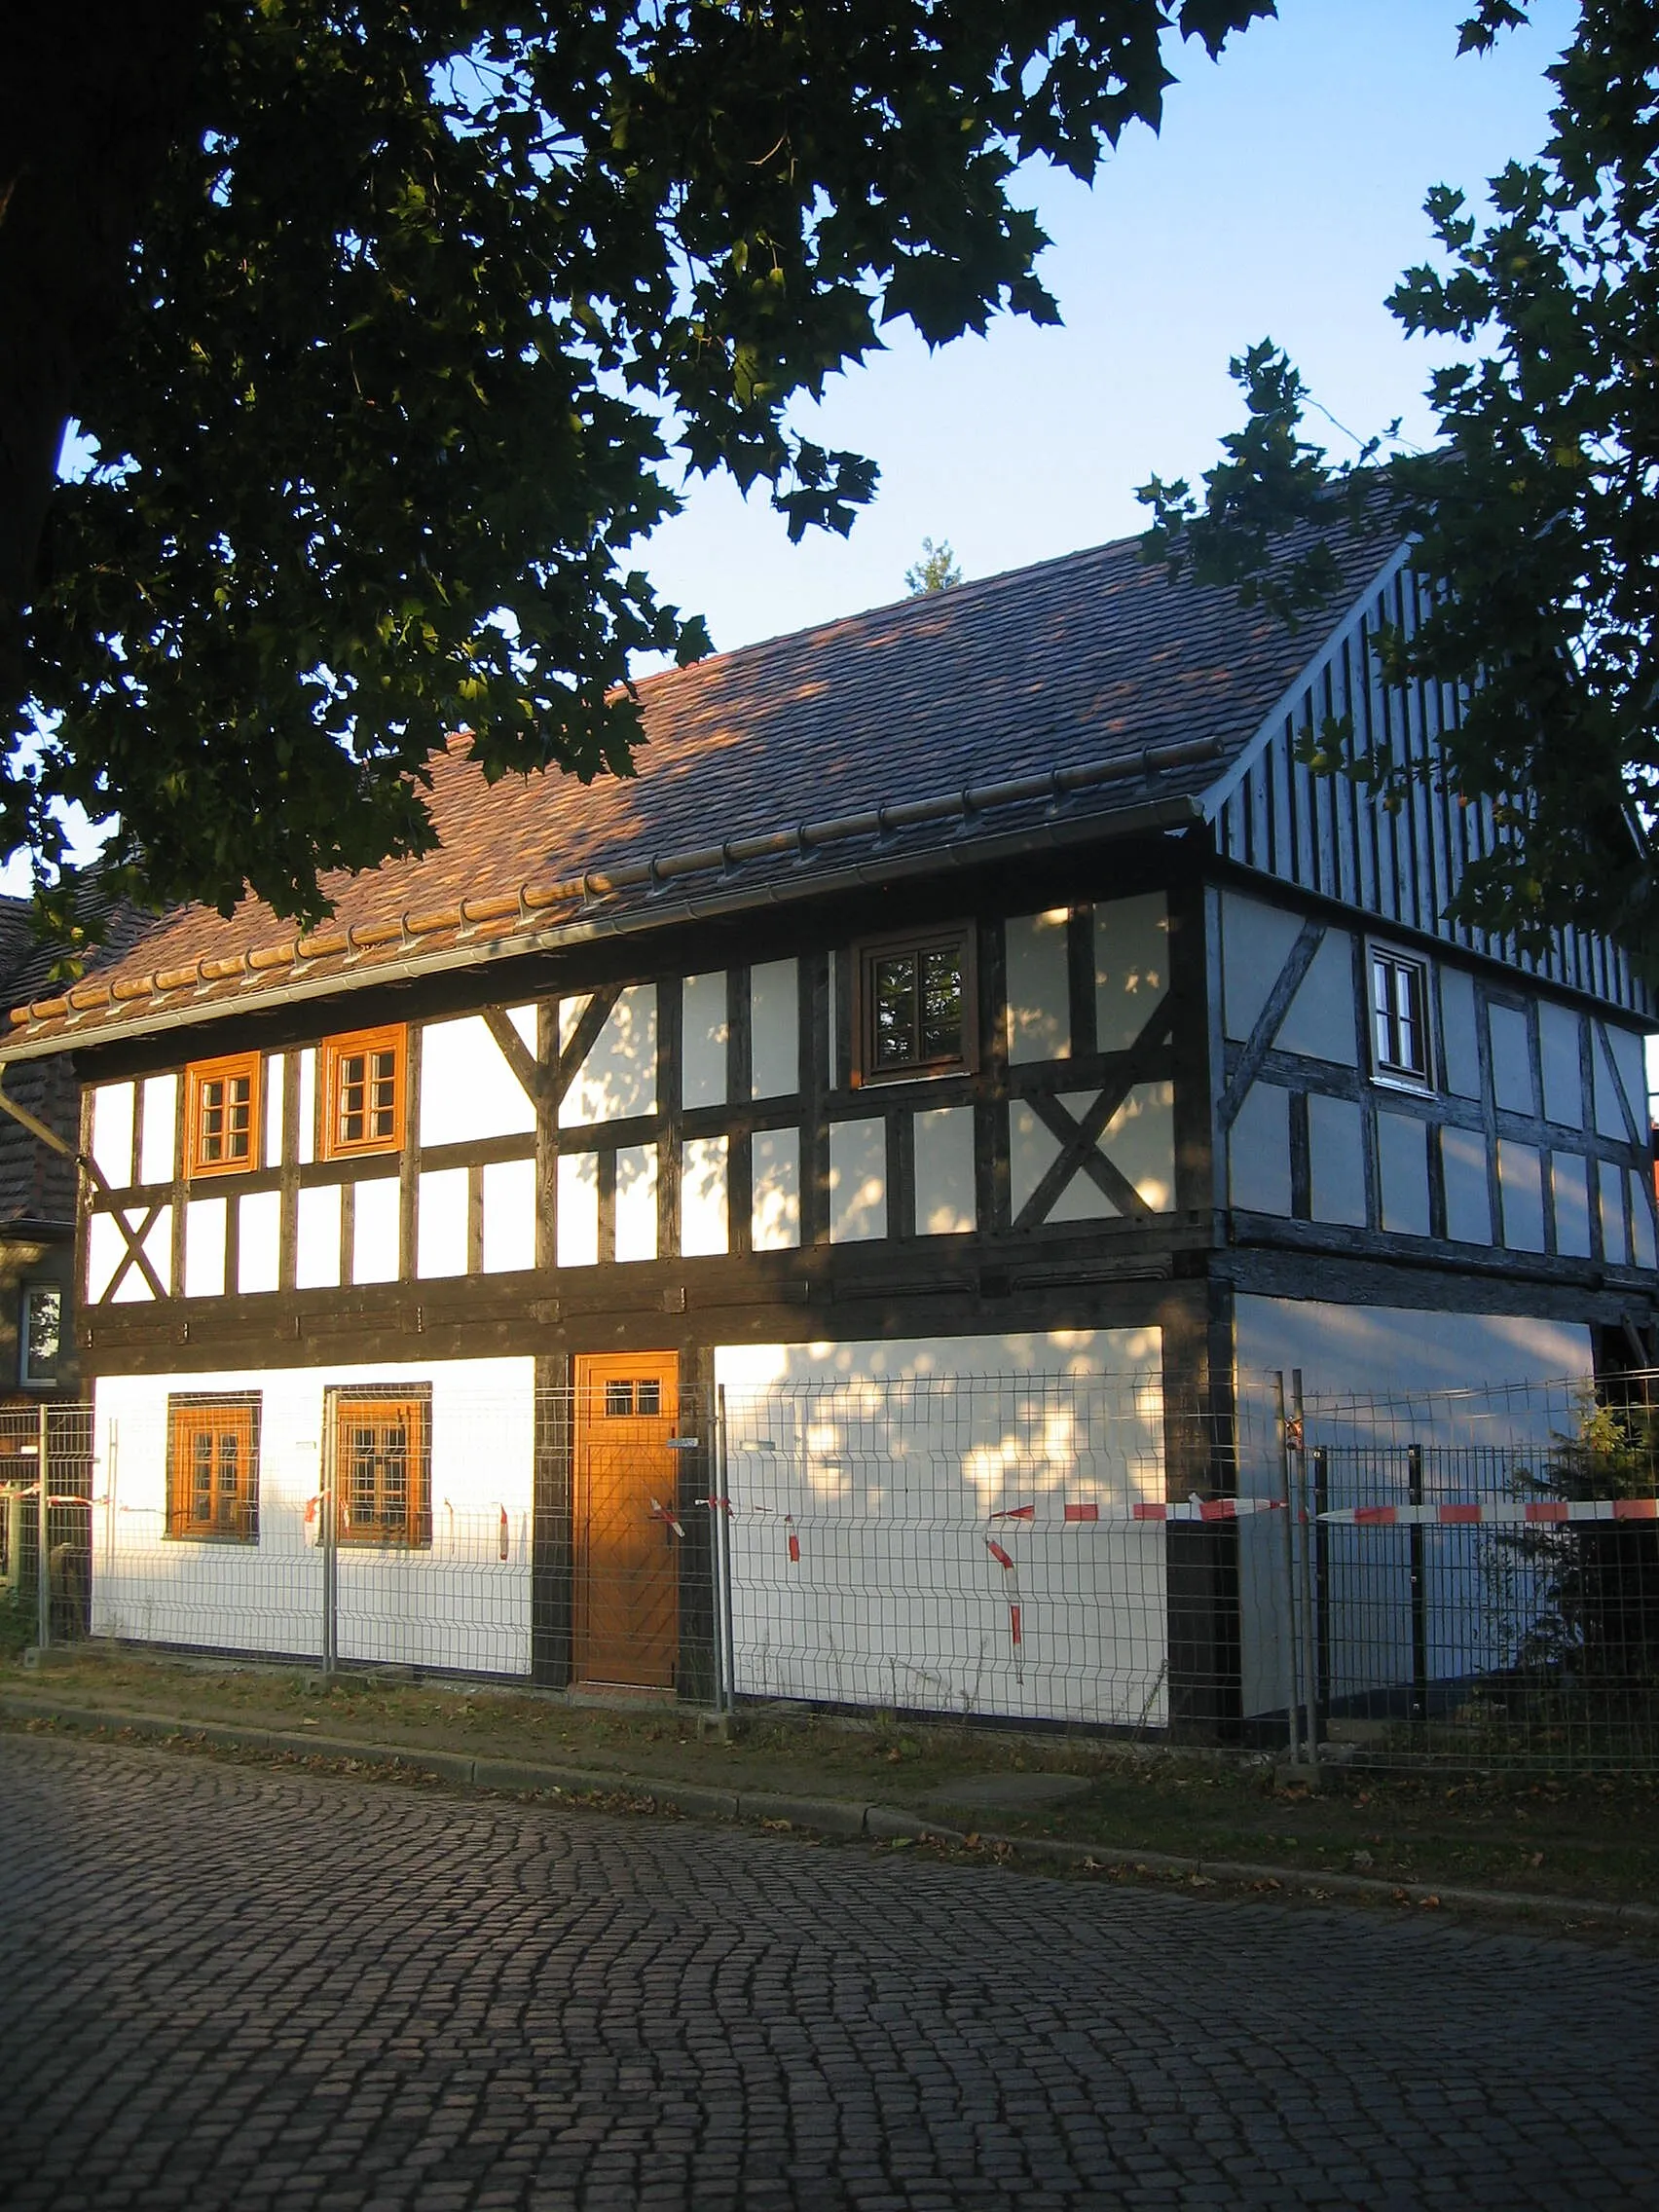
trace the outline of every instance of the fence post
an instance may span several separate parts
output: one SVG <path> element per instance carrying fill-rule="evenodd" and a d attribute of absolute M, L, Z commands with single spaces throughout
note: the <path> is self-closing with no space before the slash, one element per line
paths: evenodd
<path fill-rule="evenodd" d="M 37 1645 L 43 1650 L 51 1644 L 50 1482 L 48 1460 L 48 1404 L 42 1399 L 37 1410 Z"/>
<path fill-rule="evenodd" d="M 1413 1700 L 1412 1716 L 1415 1729 L 1427 1728 L 1428 1666 L 1424 1539 L 1422 1527 L 1414 1521 L 1409 1531 Z M 1420 1444 L 1408 1447 L 1407 1462 L 1410 1504 L 1417 1507 L 1423 1504 L 1423 1456 Z"/>
<path fill-rule="evenodd" d="M 717 1411 L 714 1458 L 715 1474 L 715 1500 L 714 1504 L 716 1597 L 719 1648 L 719 1692 L 717 1709 L 729 1715 L 735 1709 L 735 1670 L 731 1586 L 726 1393 L 724 1383 L 717 1384 Z"/>
<path fill-rule="evenodd" d="M 1292 1370 L 1291 1384 L 1292 1420 L 1286 1442 L 1295 1455 L 1300 1580 L 1302 1675 L 1304 1692 L 1307 1751 L 1310 1760 L 1317 1757 L 1319 1735 L 1318 1719 L 1320 1695 L 1316 1654 L 1312 1554 L 1313 1529 L 1309 1511 L 1302 1370 Z"/>
<path fill-rule="evenodd" d="M 1321 1446 L 1311 1454 L 1313 1508 L 1314 1583 L 1316 1614 L 1316 1703 L 1321 1738 L 1328 1731 L 1332 1671 L 1330 1592 L 1330 1530 L 1323 1517 L 1330 1509 L 1328 1452 Z"/>
<path fill-rule="evenodd" d="M 325 1677 L 335 1675 L 337 1663 L 337 1573 L 336 1457 L 326 1429 L 320 1441 L 320 1496 L 323 1602 L 321 1669 Z"/>
<path fill-rule="evenodd" d="M 1287 1684 L 1287 1718 L 1290 1755 L 1293 1762 L 1300 1760 L 1302 1753 L 1300 1677 L 1300 1643 L 1298 1620 L 1294 1501 L 1291 1483 L 1288 1421 L 1284 1371 L 1275 1371 L 1275 1389 L 1279 1449 L 1280 1502 L 1283 1510 L 1285 1588 L 1284 1639 Z"/>

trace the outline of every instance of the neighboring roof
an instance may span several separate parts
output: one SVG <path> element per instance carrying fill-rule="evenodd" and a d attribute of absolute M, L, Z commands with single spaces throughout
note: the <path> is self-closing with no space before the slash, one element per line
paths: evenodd
<path fill-rule="evenodd" d="M 10 1115 L 0 1114 L 0 1230 L 19 1222 L 72 1223 L 75 1211 L 75 1171 L 72 1161 L 45 1146 Z M 0 990 L 13 1000 L 49 987 L 50 953 L 45 955 L 34 931 L 30 902 L 0 895 Z M 73 1145 L 78 1132 L 79 1093 L 66 1062 L 49 1058 L 12 1072 L 6 1089 L 22 1107 Z"/>
<path fill-rule="evenodd" d="M 554 943 L 584 932 L 815 891 L 859 865 L 965 858 L 987 842 L 1035 832 L 1058 815 L 1105 834 L 1138 821 L 1195 818 L 1203 794 L 1238 756 L 1336 622 L 1396 551 L 1386 536 L 1368 530 L 1337 539 L 1342 577 L 1328 615 L 1293 631 L 1262 608 L 1241 609 L 1234 590 L 1170 583 L 1130 539 L 756 645 L 645 681 L 638 687 L 646 736 L 635 777 L 581 785 L 558 774 L 486 785 L 460 739 L 435 762 L 429 802 L 440 850 L 361 875 L 325 878 L 335 916 L 304 940 L 261 903 L 248 900 L 228 919 L 195 906 L 160 918 L 131 949 L 109 952 L 78 986 L 18 1008 L 0 1058 L 239 1010 L 282 986 L 339 990 L 397 973 Z"/>

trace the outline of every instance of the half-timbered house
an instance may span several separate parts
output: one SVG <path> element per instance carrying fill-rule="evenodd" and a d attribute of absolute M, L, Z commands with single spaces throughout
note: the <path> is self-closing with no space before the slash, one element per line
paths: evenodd
<path fill-rule="evenodd" d="M 75 988 L 15 1012 L 0 1075 L 68 1051 L 84 1086 L 78 1356 L 95 1384 L 100 1460 L 94 1628 L 240 1650 L 312 1652 L 324 1572 L 343 1656 L 583 1684 L 707 1690 L 709 1548 L 726 1544 L 749 1595 L 726 1634 L 737 1690 L 1159 1725 L 1270 1705 L 1229 1528 L 1133 1521 L 1132 1507 L 1250 1481 L 1239 1452 L 1217 1447 L 1241 1375 L 1303 1368 L 1327 1387 L 1409 1386 L 1580 1371 L 1646 1340 L 1657 1287 L 1643 1050 L 1650 1001 L 1616 944 L 1571 932 L 1537 958 L 1445 920 L 1444 904 L 1492 823 L 1426 783 L 1399 813 L 1297 762 L 1297 732 L 1334 711 L 1422 758 L 1456 701 L 1382 687 L 1368 640 L 1415 612 L 1405 552 L 1356 535 L 1327 615 L 1298 631 L 1142 566 L 1132 541 L 902 604 L 646 681 L 636 778 L 485 785 L 458 742 L 434 769 L 435 854 L 333 885 L 334 920 L 301 936 L 260 907 L 174 913 Z M 1059 1500 L 1095 1549 L 1049 1563 L 1076 1599 L 1066 1648 L 1009 1650 L 981 1537 L 1019 1496 Z M 864 1517 L 809 1595 L 811 1515 L 837 1502 Z M 710 1457 L 720 1392 L 728 1404 L 723 1468 Z"/>

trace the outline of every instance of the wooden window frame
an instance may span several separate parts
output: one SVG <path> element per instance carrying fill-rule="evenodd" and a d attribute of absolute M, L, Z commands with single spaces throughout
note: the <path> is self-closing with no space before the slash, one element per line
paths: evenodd
<path fill-rule="evenodd" d="M 977 1004 L 977 930 L 973 923 L 959 920 L 858 940 L 852 947 L 852 1087 L 921 1081 L 975 1074 L 979 1062 Z M 961 1050 L 955 1054 L 884 1067 L 876 1065 L 874 1029 L 875 1000 L 871 974 L 876 960 L 908 953 L 920 954 L 947 945 L 960 950 L 962 978 Z"/>
<path fill-rule="evenodd" d="M 262 1397 L 258 1392 L 176 1393 L 167 1397 L 166 1535 L 167 1540 L 255 1546 L 259 1543 L 259 1497 Z M 241 1503 L 236 1518 L 220 1517 L 216 1498 L 207 1525 L 200 1524 L 189 1509 L 196 1492 L 191 1478 L 195 1461 L 186 1449 L 193 1437 L 223 1426 L 234 1418 L 245 1440 Z M 211 1492 L 217 1493 L 216 1469 Z"/>
<path fill-rule="evenodd" d="M 251 1173 L 263 1163 L 263 1055 L 257 1051 L 190 1063 L 186 1070 L 186 1124 L 185 1170 L 188 1181 L 231 1173 Z M 204 1161 L 200 1153 L 204 1140 L 203 1093 L 206 1084 L 221 1080 L 227 1083 L 245 1075 L 249 1082 L 249 1116 L 247 1156 Z"/>
<path fill-rule="evenodd" d="M 335 1542 L 351 1549 L 430 1550 L 432 1542 L 431 1481 L 431 1385 L 427 1383 L 394 1383 L 335 1386 L 326 1392 L 326 1434 L 335 1505 Z M 358 1522 L 353 1519 L 349 1452 L 343 1441 L 345 1427 L 354 1418 L 361 1422 L 367 1411 L 383 1414 L 399 1411 L 415 1431 L 412 1480 L 408 1483 L 402 1519 L 394 1525 L 379 1514 L 372 1521 Z"/>
<path fill-rule="evenodd" d="M 1434 1089 L 1434 1061 L 1431 1016 L 1431 968 L 1427 957 L 1374 940 L 1366 944 L 1366 1013 L 1371 1069 L 1375 1080 L 1386 1085 L 1425 1093 Z M 1420 1049 L 1420 1067 L 1385 1055 L 1379 1032 L 1379 1021 L 1386 1018 L 1392 1031 L 1398 1032 L 1398 1014 L 1392 1008 L 1385 1015 L 1378 1004 L 1378 977 L 1384 968 L 1392 976 L 1407 971 L 1418 978 L 1418 1021 Z"/>
<path fill-rule="evenodd" d="M 408 1026 L 400 1022 L 326 1038 L 320 1046 L 315 1155 L 319 1161 L 401 1152 L 407 1125 Z M 388 1049 L 395 1054 L 392 1104 L 392 1127 L 389 1134 L 349 1139 L 340 1135 L 342 1065 L 347 1056 L 359 1052 L 366 1054 Z"/>
<path fill-rule="evenodd" d="M 20 1287 L 18 1302 L 18 1386 L 24 1390 L 43 1391 L 55 1389 L 65 1347 L 64 1338 L 68 1321 L 69 1294 L 63 1283 L 41 1277 L 25 1279 Z M 57 1342 L 49 1372 L 35 1372 L 30 1359 L 31 1317 L 35 1302 L 47 1295 L 57 1300 Z"/>

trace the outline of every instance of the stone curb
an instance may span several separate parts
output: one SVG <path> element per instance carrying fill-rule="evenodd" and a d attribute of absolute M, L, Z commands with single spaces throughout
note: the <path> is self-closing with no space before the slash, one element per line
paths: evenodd
<path fill-rule="evenodd" d="M 730 1791 L 662 1778 L 484 1757 L 312 1734 L 196 1720 L 115 1708 L 78 1707 L 26 1696 L 0 1695 L 0 1717 L 47 1719 L 75 1730 L 120 1729 L 158 1740 L 181 1739 L 216 1748 L 351 1760 L 429 1776 L 468 1788 L 516 1792 L 538 1790 L 572 1797 L 623 1795 L 686 1815 L 805 1829 L 835 1836 L 964 1844 L 968 1834 L 895 1807 L 759 1791 Z M 1350 1899 L 1605 1924 L 1644 1930 L 1659 1930 L 1659 1906 L 1540 1894 L 1458 1888 L 1272 1864 L 1211 1860 L 1039 1837 L 1010 1837 L 978 1829 L 976 1841 L 996 1851 L 1106 1872 L 1174 1876 L 1221 1885 L 1254 1887 L 1270 1883 L 1284 1891 L 1323 1899 Z"/>

